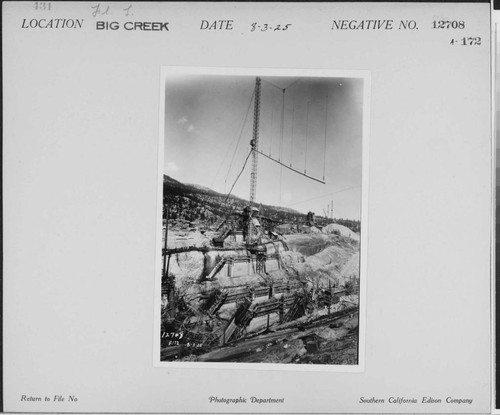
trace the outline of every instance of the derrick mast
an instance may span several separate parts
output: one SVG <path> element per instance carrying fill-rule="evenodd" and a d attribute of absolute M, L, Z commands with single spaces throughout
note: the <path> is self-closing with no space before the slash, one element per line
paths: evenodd
<path fill-rule="evenodd" d="M 259 152 L 258 144 L 259 138 L 260 105 L 261 85 L 261 79 L 257 76 L 255 87 L 254 115 L 253 126 L 253 134 L 251 142 L 252 152 L 252 166 L 250 182 L 250 205 L 254 204 L 255 202 L 257 179 L 258 151 Z"/>

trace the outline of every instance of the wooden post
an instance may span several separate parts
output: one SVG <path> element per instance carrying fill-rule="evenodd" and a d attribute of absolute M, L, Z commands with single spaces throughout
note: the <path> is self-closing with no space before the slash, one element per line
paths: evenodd
<path fill-rule="evenodd" d="M 169 318 L 172 322 L 175 318 L 176 312 L 175 291 L 175 278 L 173 277 L 170 279 L 169 277 L 169 283 L 171 286 L 168 299 L 169 303 Z"/>
<path fill-rule="evenodd" d="M 168 270 L 166 261 L 167 257 L 167 249 L 168 229 L 168 225 L 169 213 L 168 202 L 164 204 L 166 212 L 165 234 L 164 248 L 163 265 L 163 273 L 164 277 L 168 277 Z M 170 260 L 170 255 L 169 258 Z"/>
<path fill-rule="evenodd" d="M 331 282 L 329 279 L 329 290 L 328 307 L 328 315 L 332 314 L 331 313 L 331 307 L 333 294 L 332 289 Z"/>
<path fill-rule="evenodd" d="M 280 324 L 283 323 L 284 313 L 284 297 L 285 297 L 284 293 L 283 293 L 280 299 L 279 308 L 279 320 Z"/>
<path fill-rule="evenodd" d="M 269 293 L 268 297 L 270 300 L 273 296 L 273 287 L 272 284 L 269 288 Z M 267 317 L 267 326 L 266 331 L 270 330 L 269 329 L 270 323 L 270 315 L 268 312 Z"/>

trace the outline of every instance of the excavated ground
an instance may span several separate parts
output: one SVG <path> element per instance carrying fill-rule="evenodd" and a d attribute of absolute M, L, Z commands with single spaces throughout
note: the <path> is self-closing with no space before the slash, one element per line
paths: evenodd
<path fill-rule="evenodd" d="M 327 319 L 319 324 L 312 324 L 316 319 L 324 317 L 327 312 L 325 308 L 302 318 L 278 327 L 276 314 L 271 315 L 271 332 L 256 335 L 265 329 L 267 317 L 260 317 L 251 323 L 247 332 L 249 337 L 201 355 L 188 355 L 176 360 L 189 361 L 248 362 L 273 363 L 323 364 L 350 365 L 357 363 L 358 349 L 358 326 L 357 313 L 331 321 Z M 330 286 L 340 288 L 355 280 L 359 280 L 359 242 L 357 238 L 331 233 L 317 233 L 285 235 L 284 240 L 289 250 L 281 250 L 281 256 L 285 269 L 269 273 L 267 278 L 283 278 L 283 274 L 291 280 L 296 279 L 306 283 L 308 287 L 320 287 L 324 289 Z M 171 258 L 170 271 L 176 276 L 176 286 L 193 309 L 197 308 L 198 294 L 212 287 L 225 286 L 229 277 L 221 275 L 210 281 L 203 281 L 201 277 L 207 258 L 201 252 L 191 251 L 176 254 Z M 199 236 L 196 232 L 187 232 L 181 238 L 192 238 L 190 242 L 196 239 L 200 245 L 205 245 L 206 235 Z M 239 279 L 238 283 L 259 284 L 262 277 L 257 275 L 249 275 Z M 236 306 L 226 305 L 221 309 L 221 313 L 228 313 Z M 178 233 L 174 231 L 169 234 L 169 241 Z M 336 311 L 336 306 L 332 306 L 332 313 Z M 357 295 L 353 302 L 357 303 Z M 353 299 L 344 297 L 348 301 Z"/>
<path fill-rule="evenodd" d="M 297 234 L 295 235 L 287 235 L 285 239 L 290 251 L 284 252 L 283 255 L 285 262 L 290 264 L 297 272 L 301 279 L 315 286 L 319 285 L 324 287 L 328 286 L 329 282 L 333 283 L 337 286 L 342 286 L 350 279 L 359 279 L 359 242 L 350 238 L 333 234 Z M 298 261 L 294 258 L 299 254 L 303 257 L 303 261 Z"/>

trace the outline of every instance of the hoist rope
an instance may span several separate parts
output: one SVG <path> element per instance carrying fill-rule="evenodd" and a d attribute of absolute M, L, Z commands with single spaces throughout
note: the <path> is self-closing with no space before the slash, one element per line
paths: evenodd
<path fill-rule="evenodd" d="M 270 143 L 270 147 L 269 154 L 273 153 L 272 152 L 272 148 L 273 134 L 273 130 L 274 116 L 274 108 L 272 111 L 271 123 L 270 132 L 270 138 L 271 136 Z"/>
<path fill-rule="evenodd" d="M 307 151 L 308 133 L 308 127 L 309 109 L 309 100 L 307 103 L 307 107 L 306 124 L 306 131 L 305 150 L 305 162 L 304 173 L 307 173 Z"/>
<path fill-rule="evenodd" d="M 285 100 L 285 89 L 283 89 L 282 94 L 282 110 L 281 117 L 280 136 L 281 134 L 280 143 L 279 160 L 281 163 L 281 159 L 283 152 L 283 148 L 284 126 L 284 122 Z M 281 206 L 282 185 L 282 167 L 280 167 L 280 178 L 279 199 L 279 203 Z"/>
<path fill-rule="evenodd" d="M 211 184 L 211 188 L 212 187 L 222 168 L 228 155 L 232 145 L 228 145 L 227 148 L 226 152 L 213 179 Z M 248 116 L 249 110 L 253 101 L 254 96 L 254 92 L 253 91 L 251 98 L 250 97 L 249 107 L 247 108 L 246 115 L 241 126 L 240 139 L 242 134 L 245 123 Z M 226 182 L 227 180 L 227 176 L 225 180 Z"/>
<path fill-rule="evenodd" d="M 266 83 L 280 90 L 281 90 L 283 89 L 273 83 L 269 81 L 262 79 L 262 82 Z"/>
<path fill-rule="evenodd" d="M 254 99 L 255 91 L 252 95 L 243 123 L 241 127 L 240 132 L 236 146 L 226 175 L 225 182 L 226 184 L 236 153 L 243 134 L 244 127 L 248 118 L 249 113 L 250 111 L 251 105 Z"/>
<path fill-rule="evenodd" d="M 254 150 L 252 149 L 247 156 L 244 163 L 242 168 L 236 179 L 233 184 L 225 199 L 224 204 L 226 203 L 231 193 L 239 178 L 244 170 L 250 156 Z"/>
<path fill-rule="evenodd" d="M 290 162 L 290 167 L 292 167 L 293 159 L 293 152 L 294 126 L 295 107 L 295 105 L 293 106 L 292 115 L 292 119 L 291 138 L 291 143 Z"/>
<path fill-rule="evenodd" d="M 325 114 L 325 130 L 324 145 L 324 149 L 323 156 L 324 154 L 323 173 L 323 180 L 325 180 L 326 159 L 326 151 L 327 131 L 328 111 L 328 94 L 326 95 Z"/>
<path fill-rule="evenodd" d="M 283 150 L 283 146 L 284 128 L 284 117 L 285 97 L 285 90 L 283 90 L 282 99 L 282 107 L 281 116 L 280 135 L 280 140 L 279 155 L 278 160 L 281 161 L 282 154 Z"/>

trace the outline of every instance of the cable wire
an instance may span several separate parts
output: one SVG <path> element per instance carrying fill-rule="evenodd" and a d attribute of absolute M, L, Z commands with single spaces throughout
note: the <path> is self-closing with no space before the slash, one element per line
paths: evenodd
<path fill-rule="evenodd" d="M 253 148 L 249 153 L 246 158 L 243 166 L 240 172 L 236 178 L 236 179 L 226 197 L 224 204 L 226 203 L 233 189 L 242 173 L 247 163 L 249 158 L 253 151 Z"/>
<path fill-rule="evenodd" d="M 218 176 L 223 166 L 231 148 L 230 144 L 229 146 L 228 144 L 226 152 L 224 156 L 214 177 L 211 184 L 211 187 L 213 187 L 214 183 Z M 252 93 L 252 95 L 250 99 L 249 108 L 247 109 L 247 113 L 244 120 L 242 125 L 241 128 L 240 136 L 241 136 L 246 120 L 248 116 L 248 112 L 251 106 L 254 97 L 254 93 Z M 227 180 L 227 176 L 226 179 L 224 180 Z"/>
<path fill-rule="evenodd" d="M 283 88 L 281 88 L 273 83 L 269 81 L 262 79 L 262 82 L 266 83 L 280 90 L 283 90 Z"/>
<path fill-rule="evenodd" d="M 362 185 L 356 185 L 358 186 L 353 186 L 345 188 L 342 189 L 337 191 L 315 197 L 305 200 L 289 204 L 289 206 L 292 206 L 321 198 L 335 194 L 343 192 L 349 190 L 362 187 L 360 186 Z"/>
<path fill-rule="evenodd" d="M 254 99 L 255 91 L 252 95 L 245 117 L 244 121 L 243 122 L 235 149 L 229 166 L 228 171 L 226 175 L 225 182 L 226 183 L 233 163 L 241 138 L 243 134 L 244 127 L 248 118 L 248 116 L 250 112 L 251 105 Z"/>
<path fill-rule="evenodd" d="M 325 114 L 325 130 L 324 145 L 324 149 L 323 156 L 324 154 L 323 173 L 323 180 L 325 180 L 326 160 L 326 141 L 327 133 L 328 109 L 328 94 L 326 95 Z"/>

